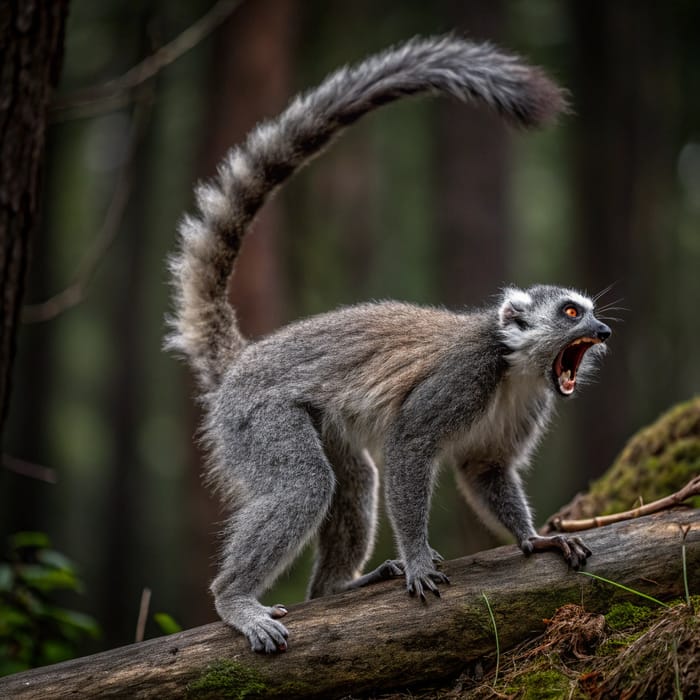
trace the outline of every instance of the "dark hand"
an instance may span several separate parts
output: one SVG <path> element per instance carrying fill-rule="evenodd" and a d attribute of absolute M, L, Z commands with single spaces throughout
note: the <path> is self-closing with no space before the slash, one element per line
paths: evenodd
<path fill-rule="evenodd" d="M 570 567 L 576 570 L 584 566 L 588 557 L 592 555 L 591 551 L 578 536 L 558 535 L 552 536 L 533 536 L 521 542 L 520 546 L 523 552 L 527 555 L 537 552 L 555 550 L 559 550 Z"/>

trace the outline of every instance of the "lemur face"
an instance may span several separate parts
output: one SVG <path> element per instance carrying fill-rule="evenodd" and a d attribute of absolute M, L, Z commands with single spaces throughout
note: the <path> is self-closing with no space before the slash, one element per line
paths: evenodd
<path fill-rule="evenodd" d="M 568 397 L 574 393 L 579 376 L 583 375 L 594 366 L 595 362 L 605 351 L 603 344 L 611 335 L 612 329 L 595 317 L 593 300 L 571 289 L 541 285 L 525 290 L 510 288 L 505 290 L 499 312 L 499 319 L 502 339 L 510 352 L 507 356 L 512 366 L 520 371 L 540 373 L 547 378 L 558 395 Z"/>

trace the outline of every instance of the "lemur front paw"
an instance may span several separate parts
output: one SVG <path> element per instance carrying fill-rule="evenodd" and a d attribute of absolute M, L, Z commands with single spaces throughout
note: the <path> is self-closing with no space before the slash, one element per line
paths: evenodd
<path fill-rule="evenodd" d="M 285 626 L 271 617 L 259 619 L 244 628 L 243 632 L 251 645 L 251 649 L 256 652 L 273 653 L 286 651 L 288 632 Z"/>
<path fill-rule="evenodd" d="M 405 574 L 408 593 L 412 596 L 419 596 L 422 602 L 426 602 L 425 590 L 432 592 L 436 597 L 440 597 L 440 592 L 436 584 L 439 583 L 450 584 L 449 578 L 443 573 L 434 568 L 432 564 L 405 565 Z"/>
<path fill-rule="evenodd" d="M 536 552 L 555 550 L 559 550 L 570 567 L 576 570 L 585 565 L 587 558 L 593 555 L 591 551 L 578 536 L 558 535 L 551 536 L 533 536 L 521 542 L 520 546 L 523 552 L 527 555 Z"/>
<path fill-rule="evenodd" d="M 232 596 L 228 598 L 222 597 L 215 597 L 216 609 L 223 621 L 244 634 L 254 652 L 274 653 L 287 651 L 288 630 L 278 619 L 288 614 L 287 608 L 283 605 L 264 606 L 250 596 Z"/>
<path fill-rule="evenodd" d="M 249 642 L 253 651 L 268 653 L 282 652 L 287 650 L 287 644 L 288 632 L 285 626 L 276 620 L 288 614 L 288 609 L 283 605 L 277 604 L 264 609 L 267 614 L 257 616 L 246 625 L 243 631 Z"/>

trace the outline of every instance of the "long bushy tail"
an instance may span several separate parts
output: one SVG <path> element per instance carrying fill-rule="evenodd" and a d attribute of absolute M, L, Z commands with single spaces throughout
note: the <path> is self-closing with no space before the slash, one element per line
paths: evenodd
<path fill-rule="evenodd" d="M 259 124 L 241 145 L 234 147 L 219 166 L 216 178 L 197 188 L 198 215 L 185 217 L 179 226 L 180 249 L 170 262 L 175 290 L 175 312 L 165 346 L 186 355 L 204 390 L 216 388 L 222 373 L 246 344 L 237 327 L 235 314 L 227 300 L 227 281 L 247 228 L 267 197 L 298 169 L 323 150 L 335 135 L 365 114 L 393 100 L 424 93 L 446 93 L 459 99 L 485 102 L 513 124 L 529 128 L 549 122 L 568 107 L 563 92 L 538 69 L 487 44 L 478 44 L 448 36 L 414 40 L 371 57 L 352 68 L 343 68 L 328 77 L 319 87 L 296 97 L 278 118 Z"/>

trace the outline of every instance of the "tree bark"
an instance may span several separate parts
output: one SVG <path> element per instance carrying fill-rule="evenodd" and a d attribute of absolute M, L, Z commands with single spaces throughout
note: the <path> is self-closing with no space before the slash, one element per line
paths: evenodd
<path fill-rule="evenodd" d="M 36 3 L 11 0 L 0 5 L 0 132 L 0 322 L 0 429 L 4 423 L 8 408 L 10 379 L 27 267 L 29 242 L 37 227 L 47 110 L 51 92 L 57 81 L 62 55 L 64 31 L 68 2 L 64 0 L 46 3 Z"/>
<path fill-rule="evenodd" d="M 218 623 L 56 665 L 17 674 L 0 681 L 0 696 L 16 698 L 75 697 L 247 697 L 324 698 L 401 688 L 429 680 L 434 682 L 459 672 L 476 659 L 494 656 L 495 639 L 483 593 L 487 596 L 496 620 L 501 651 L 543 630 L 544 623 L 563 603 L 582 603 L 588 611 L 603 612 L 620 599 L 641 599 L 609 584 L 569 571 L 559 555 L 541 554 L 526 558 L 512 545 L 443 564 L 453 584 L 443 587 L 442 598 L 429 600 L 426 605 L 407 597 L 402 580 L 394 580 L 362 589 L 293 606 L 286 620 L 290 631 L 290 651 L 274 656 L 254 655 L 241 635 Z M 605 527 L 583 534 L 594 553 L 587 570 L 663 600 L 682 594 L 681 526 L 691 526 L 686 539 L 687 575 L 691 591 L 700 588 L 700 510 L 675 510 Z"/>

